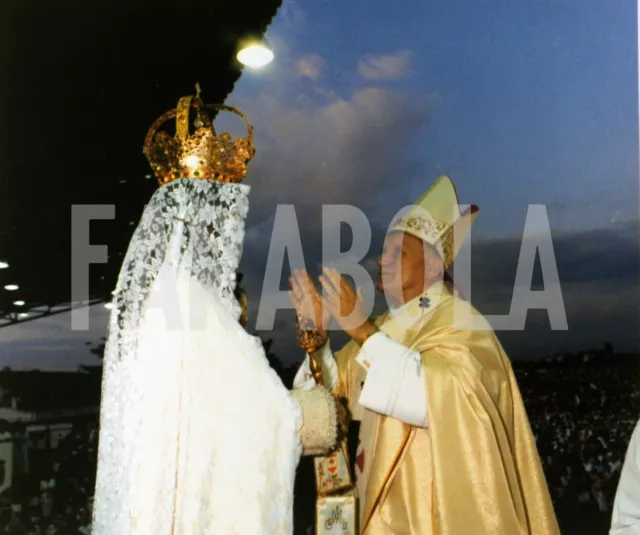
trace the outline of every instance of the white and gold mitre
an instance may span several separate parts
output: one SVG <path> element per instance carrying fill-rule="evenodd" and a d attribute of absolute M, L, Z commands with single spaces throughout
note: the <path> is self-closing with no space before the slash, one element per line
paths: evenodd
<path fill-rule="evenodd" d="M 476 205 L 469 206 L 464 212 L 460 211 L 459 201 L 455 186 L 449 177 L 444 175 L 439 177 L 424 195 L 402 216 L 393 222 L 389 232 L 403 232 L 417 237 L 436 248 L 444 261 L 446 270 L 450 269 L 457 253 L 469 232 L 478 210 Z"/>

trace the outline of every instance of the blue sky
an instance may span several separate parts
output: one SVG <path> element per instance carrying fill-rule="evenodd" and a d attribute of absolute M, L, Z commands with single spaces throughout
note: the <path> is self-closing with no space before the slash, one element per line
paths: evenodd
<path fill-rule="evenodd" d="M 528 203 L 547 203 L 553 227 L 569 229 L 598 228 L 614 220 L 637 217 L 638 201 L 637 32 L 634 1 L 486 1 L 466 0 L 393 3 L 361 1 L 347 2 L 292 3 L 304 12 L 305 24 L 290 24 L 286 16 L 278 18 L 269 33 L 293 40 L 290 47 L 300 54 L 318 54 L 328 63 L 321 82 L 347 99 L 353 91 L 372 83 L 358 75 L 357 64 L 367 53 L 383 56 L 407 50 L 412 57 L 404 78 L 380 81 L 374 85 L 419 96 L 432 95 L 427 120 L 406 149 L 417 168 L 411 176 L 394 178 L 407 185 L 407 202 L 417 197 L 438 174 L 446 171 L 456 180 L 461 196 L 479 204 L 483 210 L 476 232 L 490 237 L 519 231 Z M 235 91 L 241 92 L 248 79 L 243 78 Z M 504 225 L 505 213 L 513 225 Z"/>
<path fill-rule="evenodd" d="M 626 349 L 638 348 L 638 242 L 638 80 L 636 3 L 632 0 L 410 0 L 406 2 L 351 0 L 304 1 L 286 0 L 267 34 L 277 57 L 265 70 L 245 72 L 226 102 L 246 111 L 255 127 L 258 154 L 246 182 L 253 186 L 243 267 L 247 274 L 247 288 L 254 312 L 260 292 L 273 216 L 278 203 L 293 203 L 298 210 L 305 246 L 315 261 L 321 203 L 350 203 L 362 208 L 376 227 L 384 227 L 397 209 L 416 200 L 441 173 L 449 174 L 457 184 L 461 201 L 481 206 L 472 237 L 487 246 L 493 244 L 516 260 L 528 204 L 546 204 L 562 262 L 560 268 L 571 331 L 547 336 L 544 323 L 508 337 L 507 349 L 516 354 L 534 346 L 538 355 L 561 348 L 578 349 L 611 341 Z M 87 354 L 83 341 L 97 339 L 104 331 L 106 313 L 97 309 L 90 333 L 71 333 L 66 316 L 4 330 L 17 359 L 73 366 Z M 502 273 L 501 279 L 486 276 L 502 258 L 479 259 L 478 276 L 488 289 L 478 294 L 478 305 L 507 310 L 513 273 Z M 282 316 L 276 332 L 263 334 L 274 337 L 276 350 L 288 363 L 295 360 L 289 317 Z M 587 281 L 577 274 L 585 265 L 591 270 Z M 593 296 L 592 306 L 585 306 L 584 295 Z M 34 345 L 51 349 L 32 352 Z M 625 276 L 610 278 L 621 269 Z M 625 257 L 622 267 L 614 259 Z"/>

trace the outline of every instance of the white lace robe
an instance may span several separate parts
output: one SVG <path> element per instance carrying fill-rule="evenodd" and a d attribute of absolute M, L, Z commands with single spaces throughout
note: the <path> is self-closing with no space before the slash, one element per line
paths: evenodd
<path fill-rule="evenodd" d="M 268 364 L 259 339 L 250 336 L 238 325 L 239 306 L 234 297 L 235 275 L 241 252 L 249 186 L 181 179 L 156 191 L 135 233 L 124 262 L 116 290 L 105 359 L 97 480 L 92 531 L 94 535 L 291 535 L 294 478 L 301 451 L 298 433 L 301 421 L 300 408 Z"/>

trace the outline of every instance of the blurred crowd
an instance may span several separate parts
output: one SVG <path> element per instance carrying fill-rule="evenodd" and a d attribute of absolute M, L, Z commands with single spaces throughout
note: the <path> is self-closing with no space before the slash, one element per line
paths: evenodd
<path fill-rule="evenodd" d="M 629 440 L 640 415 L 640 382 L 635 368 L 591 365 L 577 367 L 554 367 L 545 371 L 529 370 L 517 374 L 520 386 L 554 502 L 559 505 L 585 504 L 604 512 L 611 510 Z"/>
<path fill-rule="evenodd" d="M 92 495 L 95 483 L 97 444 L 97 421 L 77 428 L 63 439 L 57 448 L 39 457 L 35 455 L 28 474 L 23 471 L 19 461 L 15 464 L 17 469 L 13 479 L 13 487 L 0 497 L 0 526 L 5 530 L 0 532 L 12 535 L 89 535 L 91 530 Z"/>

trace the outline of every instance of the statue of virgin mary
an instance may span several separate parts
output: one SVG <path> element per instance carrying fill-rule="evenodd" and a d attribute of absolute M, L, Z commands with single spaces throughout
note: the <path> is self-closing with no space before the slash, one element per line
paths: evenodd
<path fill-rule="evenodd" d="M 92 531 L 93 535 L 290 535 L 293 531 L 292 505 L 295 473 L 301 453 L 329 451 L 337 440 L 336 402 L 324 388 L 292 395 L 269 365 L 259 338 L 249 335 L 240 324 L 241 308 L 235 296 L 235 276 L 241 255 L 250 186 L 240 183 L 254 154 L 251 125 L 247 138 L 232 139 L 227 133 L 217 137 L 206 110 L 212 107 L 244 115 L 233 107 L 204 105 L 198 96 L 181 98 L 177 108 L 159 118 L 148 133 L 144 151 L 161 184 L 153 195 L 130 242 L 115 291 L 104 362 L 97 477 Z M 176 117 L 175 137 L 158 130 L 162 123 Z M 195 112 L 194 133 L 189 134 L 191 114 Z"/>

